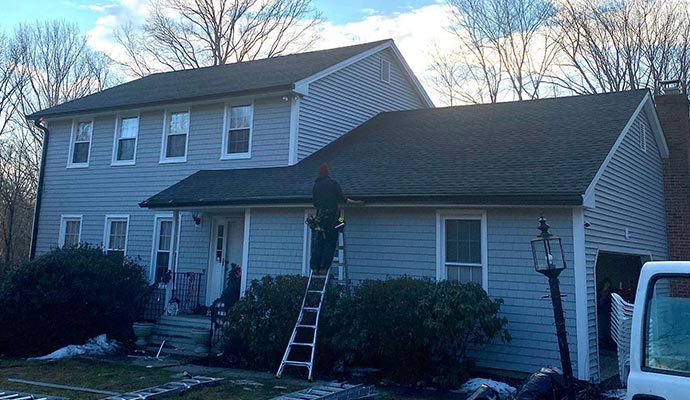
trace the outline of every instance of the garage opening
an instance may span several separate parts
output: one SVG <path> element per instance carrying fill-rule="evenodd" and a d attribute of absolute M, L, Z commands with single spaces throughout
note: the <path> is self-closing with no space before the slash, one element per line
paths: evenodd
<path fill-rule="evenodd" d="M 610 327 L 611 301 L 611 293 L 617 293 L 627 302 L 634 304 L 637 285 L 642 265 L 649 260 L 648 256 L 615 253 L 599 252 L 596 264 L 596 283 L 599 353 L 600 379 L 603 381 L 618 375 L 618 365 L 616 345 L 611 336 Z"/>

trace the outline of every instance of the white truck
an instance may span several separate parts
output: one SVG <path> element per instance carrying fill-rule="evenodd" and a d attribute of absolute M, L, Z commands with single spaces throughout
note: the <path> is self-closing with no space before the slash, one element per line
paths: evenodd
<path fill-rule="evenodd" d="M 685 262 L 648 262 L 643 267 L 639 279 L 632 322 L 630 356 L 630 371 L 627 382 L 627 391 L 626 400 L 690 400 L 690 261 Z"/>

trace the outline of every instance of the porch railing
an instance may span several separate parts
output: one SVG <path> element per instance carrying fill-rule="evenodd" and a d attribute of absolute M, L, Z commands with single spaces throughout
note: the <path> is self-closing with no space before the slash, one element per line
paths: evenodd
<path fill-rule="evenodd" d="M 152 322 L 157 321 L 160 316 L 165 312 L 166 300 L 166 288 L 157 285 L 153 285 L 148 288 L 146 294 L 138 301 L 138 309 L 137 322 Z"/>
<path fill-rule="evenodd" d="M 200 304 L 200 298 L 201 284 L 204 273 L 190 272 L 175 272 L 172 277 L 172 299 L 177 299 L 179 303 L 179 313 L 192 313 Z"/>

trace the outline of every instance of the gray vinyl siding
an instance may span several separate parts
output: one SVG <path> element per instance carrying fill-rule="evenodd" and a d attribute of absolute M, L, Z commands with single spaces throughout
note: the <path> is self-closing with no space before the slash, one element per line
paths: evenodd
<path fill-rule="evenodd" d="M 380 112 L 398 110 L 422 108 L 426 106 L 404 70 L 397 62 L 389 49 L 387 49 L 363 59 L 353 64 L 314 82 L 309 85 L 309 94 L 300 101 L 300 106 L 298 129 L 298 161 L 369 119 Z M 383 58 L 391 63 L 391 74 L 389 83 L 380 80 L 380 65 Z"/>
<path fill-rule="evenodd" d="M 250 229 L 249 250 L 247 263 L 247 283 L 267 275 L 290 275 L 302 273 L 302 267 L 304 235 L 304 209 L 252 209 L 250 219 Z"/>
<path fill-rule="evenodd" d="M 512 341 L 506 344 L 498 342 L 473 353 L 481 366 L 485 367 L 526 372 L 532 372 L 545 365 L 559 365 L 560 361 L 550 300 L 542 297 L 548 292 L 548 282 L 545 277 L 535 272 L 530 251 L 530 241 L 538 232 L 536 228 L 541 209 L 488 209 L 487 213 L 489 293 L 492 298 L 503 298 L 505 303 L 501 308 L 501 315 L 507 318 Z M 391 278 L 405 275 L 419 278 L 436 279 L 436 210 L 431 208 L 349 208 L 344 211 L 346 221 L 347 259 L 350 278 L 354 281 Z M 266 274 L 300 274 L 302 270 L 304 237 L 304 210 L 283 209 L 263 210 L 252 209 L 248 272 L 249 279 L 257 279 Z M 576 367 L 577 358 L 574 275 L 573 268 L 567 268 L 560 277 L 569 340 L 572 360 Z M 545 213 L 554 234 L 562 236 L 567 265 L 573 266 L 572 210 L 568 209 L 550 209 Z"/>
<path fill-rule="evenodd" d="M 103 244 L 105 214 L 124 214 L 130 216 L 127 255 L 136 258 L 144 265 L 150 265 L 155 212 L 138 206 L 140 202 L 201 169 L 264 167 L 286 165 L 288 161 L 290 104 L 279 98 L 257 99 L 254 103 L 252 150 L 250 159 L 220 160 L 223 129 L 224 107 L 222 103 L 191 107 L 187 162 L 163 164 L 159 162 L 163 129 L 163 110 L 141 113 L 135 166 L 111 166 L 116 115 L 97 117 L 94 121 L 89 167 L 85 168 L 67 168 L 72 120 L 50 121 L 50 138 L 45 171 L 45 180 L 37 242 L 37 254 L 45 253 L 58 245 L 61 214 L 83 214 L 81 241 L 96 244 Z M 182 213 L 182 231 L 180 243 L 179 271 L 201 271 L 208 269 L 209 223 L 206 216 L 201 227 L 195 227 L 188 213 Z"/>
<path fill-rule="evenodd" d="M 590 378 L 598 382 L 599 376 L 595 277 L 596 258 L 599 251 L 604 251 L 650 256 L 655 260 L 665 260 L 667 256 L 662 161 L 647 118 L 642 112 L 634 122 L 595 187 L 595 208 L 584 210 L 585 221 L 591 224 L 585 231 L 585 243 L 587 272 L 588 324 L 589 338 Z M 646 127 L 647 137 L 647 151 L 643 152 L 639 145 L 640 127 L 643 123 Z M 629 239 L 625 238 L 625 228 L 629 230 Z"/>

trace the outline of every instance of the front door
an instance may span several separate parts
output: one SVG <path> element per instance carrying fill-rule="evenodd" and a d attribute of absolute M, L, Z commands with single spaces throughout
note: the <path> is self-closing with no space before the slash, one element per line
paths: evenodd
<path fill-rule="evenodd" d="M 211 258 L 209 267 L 208 286 L 206 301 L 208 305 L 221 296 L 226 284 L 227 275 L 231 269 L 231 264 L 235 263 L 242 266 L 244 231 L 244 227 L 243 218 L 231 217 L 220 217 L 214 219 L 211 246 Z"/>

